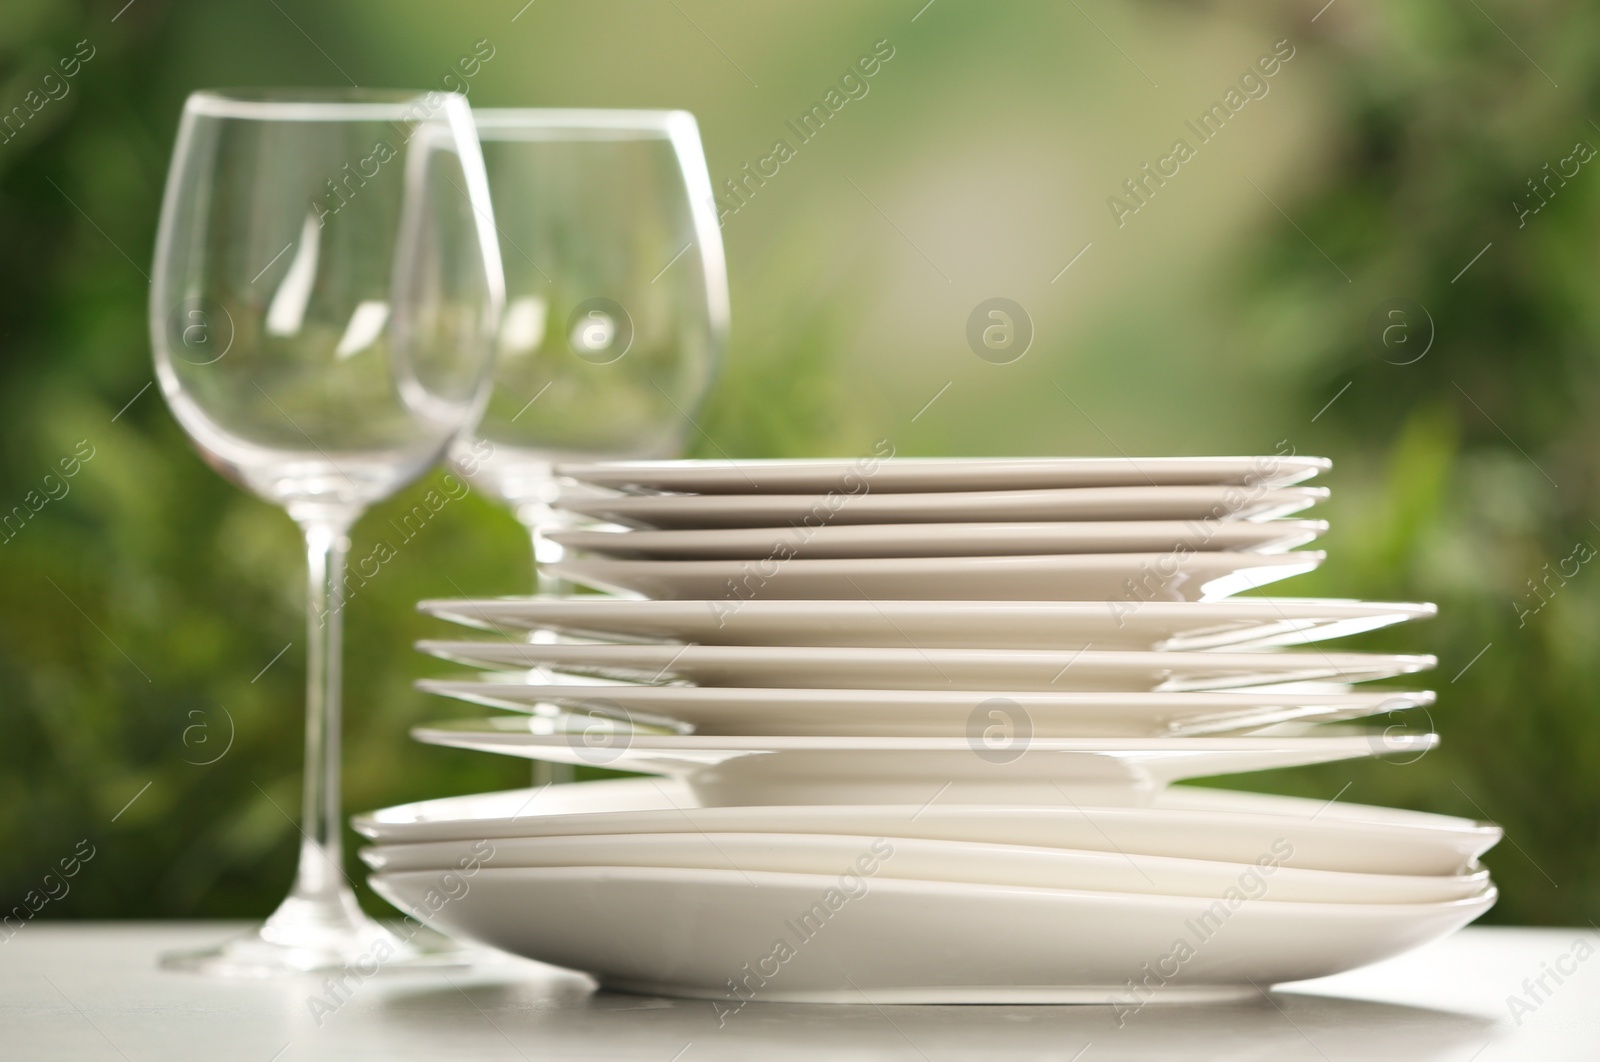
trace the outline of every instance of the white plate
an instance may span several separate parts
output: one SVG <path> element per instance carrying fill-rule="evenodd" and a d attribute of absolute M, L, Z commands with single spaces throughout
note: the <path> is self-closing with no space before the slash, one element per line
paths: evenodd
<path fill-rule="evenodd" d="M 1206 520 L 1044 523 L 867 524 L 803 528 L 733 528 L 678 531 L 573 531 L 550 533 L 549 538 L 566 548 L 620 558 L 678 560 L 752 560 L 789 556 L 815 559 L 881 557 L 940 557 L 1118 553 L 1166 553 L 1178 550 L 1278 553 L 1309 543 L 1327 530 L 1326 521 L 1297 520 L 1243 521 Z"/>
<path fill-rule="evenodd" d="M 657 495 L 598 498 L 589 493 L 562 497 L 556 507 L 616 524 L 664 529 L 770 527 L 798 524 L 809 526 L 860 524 L 1102 520 L 1106 521 L 1229 519 L 1266 520 L 1304 510 L 1329 496 L 1326 488 L 1294 487 L 1270 490 L 1239 486 L 1159 487 L 1149 486 L 925 494 L 739 495 Z"/>
<path fill-rule="evenodd" d="M 1406 951 L 1453 931 L 1489 909 L 1496 894 L 1439 904 L 1339 904 L 1243 902 L 861 877 L 846 866 L 834 876 L 662 868 L 481 869 L 470 878 L 433 871 L 374 875 L 370 882 L 381 895 L 445 932 L 553 964 L 587 971 L 614 989 L 719 1000 L 719 1014 L 741 1006 L 744 1000 L 855 1003 L 1137 1002 L 1130 988 L 1164 967 L 1171 977 L 1147 995 L 1162 1002 L 1257 998 L 1266 985 L 1330 975 Z"/>
<path fill-rule="evenodd" d="M 571 636 L 742 645 L 900 647 L 911 643 L 925 648 L 1106 649 L 1204 649 L 1222 646 L 1261 646 L 1301 644 L 1340 637 L 1437 614 L 1433 604 L 1366 602 L 1349 600 L 1249 597 L 1207 602 L 1147 601 L 1134 608 L 1125 602 L 881 601 L 644 601 L 591 596 L 423 600 L 417 608 L 437 617 L 470 626 L 510 633 L 550 630 Z"/>
<path fill-rule="evenodd" d="M 635 593 L 658 599 L 833 599 L 855 597 L 873 600 L 939 598 L 1124 601 L 1134 604 L 1155 599 L 1195 600 L 1219 598 L 1314 570 L 1326 556 L 1317 550 L 1279 554 L 1220 552 L 1062 555 L 1058 556 L 940 557 L 759 561 L 693 561 L 599 560 L 567 561 L 546 565 L 543 569 L 555 576 L 602 589 Z"/>
<path fill-rule="evenodd" d="M 652 644 L 472 642 L 424 640 L 417 643 L 418 650 L 476 667 L 547 668 L 611 679 L 657 681 L 674 678 L 709 686 L 926 690 L 1137 692 L 1199 690 L 1326 680 L 1359 681 L 1417 672 L 1434 667 L 1433 656 L 1367 653 L 1281 652 L 1060 651 L 991 649 L 945 649 L 932 654 L 919 648 L 658 645 Z M 507 675 L 502 681 L 525 681 Z"/>
<path fill-rule="evenodd" d="M 681 723 L 704 735 L 873 736 L 957 736 L 979 734 L 998 723 L 1024 725 L 1038 737 L 1195 735 L 1254 729 L 1285 723 L 1348 720 L 1433 704 L 1433 692 L 1391 690 L 1329 694 L 1251 691 L 1156 693 L 1011 693 L 997 706 L 986 692 L 745 688 L 623 684 L 530 684 L 421 680 L 418 689 L 483 705 L 529 712 L 594 712 L 616 718 L 663 725 Z"/>
<path fill-rule="evenodd" d="M 881 861 L 879 877 L 1219 899 L 1252 869 L 1266 886 L 1260 899 L 1269 902 L 1372 903 L 1438 903 L 1479 895 L 1489 883 L 1488 872 L 1480 868 L 1461 875 L 1439 876 L 1368 874 L 1308 870 L 1284 866 L 1279 853 L 1293 854 L 1289 841 L 1260 855 L 1267 863 L 1242 863 L 1016 845 L 911 838 L 809 834 L 682 832 L 461 841 L 377 846 L 362 850 L 361 857 L 371 869 L 383 872 L 467 870 L 475 864 L 497 868 L 632 866 L 791 873 L 836 873 L 874 845 L 889 845 L 893 857 Z"/>
<path fill-rule="evenodd" d="M 1332 467 L 1327 458 L 1272 455 L 1233 457 L 1074 458 L 868 458 L 824 460 L 638 461 L 558 466 L 557 473 L 595 486 L 710 494 L 776 492 L 821 494 L 833 490 L 855 493 L 863 483 L 870 491 L 887 492 L 1013 490 L 1088 487 L 1239 484 L 1281 486 L 1303 481 Z"/>
<path fill-rule="evenodd" d="M 1282 837 L 1294 848 L 1286 866 L 1349 872 L 1412 875 L 1453 875 L 1462 873 L 1502 837 L 1498 827 L 1451 816 L 1331 801 L 1183 786 L 1166 789 L 1146 807 L 959 805 L 943 797 L 923 806 L 799 806 L 701 807 L 685 784 L 675 779 L 645 778 L 580 783 L 442 798 L 396 806 L 353 817 L 352 826 L 365 837 L 386 844 L 526 837 L 689 832 L 714 834 L 729 833 L 859 834 L 1015 844 L 1250 863 Z"/>
<path fill-rule="evenodd" d="M 587 716 L 579 727 L 556 730 L 565 720 L 540 717 L 502 717 L 439 723 L 412 728 L 411 736 L 424 743 L 564 763 L 684 777 L 702 805 L 926 803 L 945 796 L 953 802 L 1142 805 L 1167 784 L 1184 779 L 1288 767 L 1399 752 L 1418 757 L 1436 745 L 1436 735 L 1409 735 L 1401 747 L 1386 732 L 1228 737 L 1130 738 L 1043 738 L 1004 728 L 970 737 L 914 738 L 659 735 L 638 733 L 613 720 Z"/>

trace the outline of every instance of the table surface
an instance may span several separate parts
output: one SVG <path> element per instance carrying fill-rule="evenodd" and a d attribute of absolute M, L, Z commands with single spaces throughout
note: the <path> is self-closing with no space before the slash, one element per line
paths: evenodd
<path fill-rule="evenodd" d="M 355 989 L 336 1011 L 314 1018 L 307 1000 L 323 991 L 316 977 L 252 981 L 220 980 L 156 969 L 158 953 L 206 945 L 242 927 L 215 923 L 35 923 L 0 945 L 0 1058 L 274 1062 L 308 1059 L 501 1060 L 597 1059 L 690 1062 L 708 1058 L 1035 1059 L 1290 1059 L 1547 1060 L 1600 1058 L 1600 960 L 1600 932 L 1589 926 L 1578 929 L 1469 928 L 1449 939 L 1363 970 L 1280 989 L 1246 1004 L 1150 1006 L 1130 1016 L 1119 1029 L 1110 1008 L 1099 1006 L 815 1006 L 751 1003 L 720 1026 L 710 1003 L 597 992 L 584 976 L 499 955 L 471 968 L 429 972 L 385 971 Z"/>

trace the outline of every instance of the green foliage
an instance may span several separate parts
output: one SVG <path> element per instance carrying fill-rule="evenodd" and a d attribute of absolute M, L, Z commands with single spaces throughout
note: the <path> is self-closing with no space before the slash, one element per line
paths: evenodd
<path fill-rule="evenodd" d="M 1580 142 L 1600 144 L 1586 107 L 1597 95 L 1593 45 L 1598 13 L 1580 4 L 1494 14 L 1523 50 L 1564 72 L 1560 92 L 1490 24 L 1448 5 L 1423 3 L 1374 8 L 1371 32 L 1328 39 L 1326 59 L 1339 65 L 1343 140 L 1316 184 L 1292 209 L 1306 235 L 1282 233 L 1243 293 L 1258 309 L 1271 306 L 1327 265 L 1309 244 L 1321 246 L 1351 275 L 1352 283 L 1282 319 L 1263 342 L 1311 345 L 1300 388 L 1307 418 L 1348 382 L 1351 387 L 1316 423 L 1306 449 L 1340 454 L 1328 567 L 1295 590 L 1437 601 L 1441 616 L 1406 639 L 1441 658 L 1433 719 L 1445 737 L 1441 750 L 1404 769 L 1372 764 L 1359 771 L 1329 767 L 1299 775 L 1304 792 L 1327 792 L 1356 777 L 1345 799 L 1389 802 L 1499 821 L 1509 837 L 1489 860 L 1504 894 L 1494 920 L 1582 924 L 1600 905 L 1600 788 L 1591 764 L 1600 747 L 1600 660 L 1594 653 L 1600 590 L 1596 572 L 1566 559 L 1600 542 L 1593 503 L 1600 419 L 1591 237 L 1600 214 L 1600 175 L 1587 170 L 1549 188 L 1547 206 L 1521 220 L 1513 204 L 1540 205 L 1528 188 Z M 1375 306 L 1397 296 L 1426 306 L 1438 332 L 1431 351 L 1413 364 L 1390 364 L 1364 340 L 1365 319 Z"/>

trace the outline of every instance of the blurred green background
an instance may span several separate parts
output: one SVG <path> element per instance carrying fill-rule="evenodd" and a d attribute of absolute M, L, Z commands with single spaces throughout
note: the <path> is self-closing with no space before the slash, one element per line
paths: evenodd
<path fill-rule="evenodd" d="M 475 104 L 682 107 L 698 115 L 716 183 L 756 160 L 877 41 L 895 49 L 869 86 L 725 221 L 735 319 L 730 358 L 700 422 L 722 451 L 743 456 L 854 455 L 889 437 L 900 454 L 1270 453 L 1281 444 L 1334 458 L 1327 565 L 1282 592 L 1438 601 L 1439 620 L 1362 639 L 1360 646 L 1437 652 L 1441 749 L 1414 763 L 1341 764 L 1236 780 L 1238 785 L 1493 818 L 1509 831 L 1490 861 L 1504 894 L 1489 921 L 1582 924 L 1600 912 L 1600 571 L 1550 577 L 1581 543 L 1600 543 L 1592 502 L 1596 476 L 1600 164 L 1571 171 L 1576 143 L 1600 141 L 1600 10 L 1579 3 L 1113 3 L 837 2 L 398 0 L 7 0 L 0 8 L 0 107 L 24 106 L 61 58 L 91 54 L 73 79 L 0 146 L 0 513 L 22 504 L 67 457 L 93 455 L 0 549 L 0 908 L 9 908 L 83 838 L 97 849 L 90 866 L 39 917 L 262 916 L 286 891 L 296 848 L 304 657 L 301 548 L 290 520 L 210 473 L 190 450 L 151 384 L 144 301 L 159 198 L 182 98 L 195 87 L 236 84 L 443 87 L 456 61 L 487 40 L 495 54 L 469 86 Z M 525 784 L 526 763 L 411 744 L 409 724 L 472 710 L 425 699 L 409 683 L 432 669 L 408 644 L 438 629 L 412 611 L 419 597 L 524 592 L 532 580 L 526 539 L 508 514 L 475 497 L 442 513 L 348 609 L 346 807 Z M 1170 145 L 1279 40 L 1294 56 L 1135 213 L 1118 219 L 1107 201 Z M 976 358 L 964 337 L 971 308 L 998 295 L 1025 306 L 1037 331 L 1027 356 L 1001 366 Z M 415 503 L 436 472 L 367 517 L 369 527 Z M 1404 324 L 1387 347 L 1368 338 L 1375 318 Z"/>

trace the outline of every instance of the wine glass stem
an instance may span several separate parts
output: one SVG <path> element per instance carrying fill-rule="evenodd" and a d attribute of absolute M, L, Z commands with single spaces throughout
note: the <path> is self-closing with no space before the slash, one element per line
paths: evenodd
<path fill-rule="evenodd" d="M 533 551 L 535 591 L 542 595 L 568 595 L 574 587 L 570 582 L 547 572 L 546 566 L 560 561 L 564 555 L 564 546 L 547 537 L 547 532 L 565 527 L 568 522 L 565 514 L 543 501 L 535 501 L 519 506 L 515 513 L 529 534 Z M 535 760 L 532 766 L 531 782 L 536 787 L 554 783 L 565 783 L 573 781 L 573 768 L 569 765 Z M 530 638 L 535 643 L 557 641 L 557 635 L 551 630 L 538 630 Z M 546 682 L 560 681 L 544 673 L 539 679 Z"/>
<path fill-rule="evenodd" d="M 308 563 L 307 729 L 304 774 L 302 844 L 293 894 L 333 909 L 344 907 L 340 774 L 342 626 L 344 566 L 349 543 L 347 533 L 354 516 L 302 520 Z"/>
<path fill-rule="evenodd" d="M 529 534 L 533 552 L 535 588 L 542 595 L 564 595 L 572 592 L 572 584 L 547 571 L 547 566 L 560 562 L 564 556 L 564 548 L 557 542 L 548 537 L 549 532 L 561 530 L 566 524 L 565 514 L 544 502 L 532 502 L 519 507 L 516 514 Z"/>

